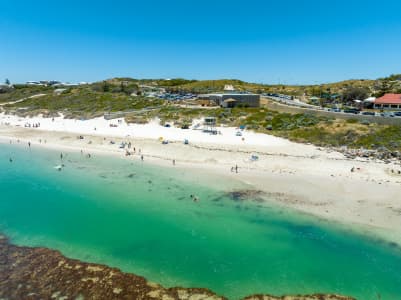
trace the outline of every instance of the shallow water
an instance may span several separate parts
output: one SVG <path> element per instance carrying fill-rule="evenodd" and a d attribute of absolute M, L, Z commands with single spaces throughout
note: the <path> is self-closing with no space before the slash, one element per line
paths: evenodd
<path fill-rule="evenodd" d="M 102 263 L 144 276 L 148 279 L 169 286 L 205 287 L 233 299 L 255 293 L 286 294 L 311 293 L 341 293 L 363 299 L 401 299 L 401 251 L 395 246 L 356 234 L 337 226 L 251 199 L 236 202 L 225 194 L 234 189 L 249 188 L 216 176 L 206 175 L 176 168 L 162 168 L 139 162 L 116 158 L 95 156 L 88 159 L 78 153 L 67 153 L 62 162 L 67 166 L 60 172 L 53 168 L 60 163 L 59 152 L 40 149 L 29 150 L 26 146 L 0 144 L 0 231 L 8 235 L 15 244 L 31 246 L 43 246 L 59 250 L 66 256 L 96 263 Z M 197 195 L 201 200 L 196 204 L 190 199 L 191 194 Z M 11 155 L 13 162 L 8 162 Z"/>

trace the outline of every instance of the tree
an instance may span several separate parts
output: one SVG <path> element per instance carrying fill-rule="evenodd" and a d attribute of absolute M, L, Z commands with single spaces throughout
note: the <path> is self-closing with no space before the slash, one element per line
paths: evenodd
<path fill-rule="evenodd" d="M 109 92 L 110 90 L 110 84 L 106 81 L 104 81 L 103 84 L 103 92 Z"/>
<path fill-rule="evenodd" d="M 8 85 L 10 85 L 10 82 L 8 78 L 5 79 L 5 84 Z"/>
<path fill-rule="evenodd" d="M 361 87 L 356 87 L 348 86 L 343 93 L 343 97 L 342 97 L 344 101 L 348 101 L 357 100 L 357 99 L 362 100 L 366 99 L 369 95 L 369 91 L 367 88 Z"/>
<path fill-rule="evenodd" d="M 126 82 L 122 81 L 121 80 L 120 87 L 121 92 L 124 92 L 122 93 L 126 92 L 126 87 L 125 89 L 126 85 Z"/>
<path fill-rule="evenodd" d="M 395 82 L 385 79 L 376 82 L 375 87 L 377 91 L 375 95 L 376 97 L 380 97 L 387 93 L 389 93 L 394 92 Z"/>

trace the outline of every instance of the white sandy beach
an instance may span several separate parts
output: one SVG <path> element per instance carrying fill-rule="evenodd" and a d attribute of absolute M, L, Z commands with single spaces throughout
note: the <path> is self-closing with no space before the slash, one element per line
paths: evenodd
<path fill-rule="evenodd" d="M 16 142 L 24 143 L 31 142 L 32 146 L 42 146 L 95 153 L 100 152 L 125 157 L 125 150 L 118 147 L 121 141 L 130 142 L 137 151 L 126 159 L 140 159 L 139 148 L 145 160 L 172 167 L 172 159 L 176 161 L 176 167 L 197 169 L 232 177 L 268 193 L 277 204 L 303 211 L 318 217 L 352 225 L 366 231 L 377 233 L 391 241 L 401 244 L 401 176 L 397 172 L 401 166 L 379 162 L 345 159 L 341 153 L 327 151 L 311 145 L 298 144 L 273 136 L 244 131 L 241 136 L 237 136 L 238 129 L 224 127 L 216 128 L 222 134 L 214 135 L 205 133 L 200 130 L 161 127 L 156 121 L 143 125 L 134 124 L 128 125 L 121 119 L 108 121 L 102 118 L 83 121 L 59 118 L 52 119 L 39 117 L 25 118 L 0 114 L 0 139 L 3 143 Z M 239 169 L 238 174 L 230 170 L 236 164 Z M 25 126 L 41 123 L 39 129 Z M 161 144 L 160 137 L 170 142 L 166 145 Z M 259 160 L 251 161 L 251 155 L 257 155 Z M 190 145 L 184 145 L 184 139 L 188 139 Z M 80 134 L 85 139 L 77 139 Z M 355 166 L 355 172 L 349 171 Z M 110 127 L 111 123 L 118 127 Z"/>

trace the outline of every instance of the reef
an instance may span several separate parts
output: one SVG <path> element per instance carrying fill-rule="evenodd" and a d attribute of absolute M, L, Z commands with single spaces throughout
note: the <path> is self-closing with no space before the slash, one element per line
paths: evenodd
<path fill-rule="evenodd" d="M 180 299 L 201 299 L 222 300 L 227 298 L 218 296 L 209 290 L 201 288 L 165 288 L 158 284 L 150 282 L 140 276 L 121 272 L 119 269 L 97 264 L 87 263 L 77 260 L 67 258 L 57 251 L 44 248 L 21 247 L 10 244 L 5 236 L 0 236 L 0 299 L 110 299 L 161 299 L 165 300 Z"/>
<path fill-rule="evenodd" d="M 179 287 L 167 288 L 155 283 L 148 281 L 143 277 L 123 272 L 116 268 L 112 268 L 104 265 L 89 263 L 67 258 L 58 251 L 39 247 L 22 247 L 11 244 L 5 236 L 0 235 L 0 299 L 25 299 L 29 300 L 44 299 L 55 299 L 59 300 L 74 299 L 78 300 L 89 299 L 105 299 L 109 300 L 118 299 L 146 299 L 153 300 L 157 299 L 168 300 L 180 299 L 185 300 L 222 300 L 227 299 L 204 288 L 183 288 Z M 291 296 L 277 297 L 265 295 L 247 296 L 244 300 L 356 300 L 352 298 L 333 295 L 321 295 L 317 294 L 309 296 Z"/>

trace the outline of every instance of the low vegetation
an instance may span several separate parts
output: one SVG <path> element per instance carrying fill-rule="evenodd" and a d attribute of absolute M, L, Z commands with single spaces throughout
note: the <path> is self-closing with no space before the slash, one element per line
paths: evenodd
<path fill-rule="evenodd" d="M 357 121 L 356 123 L 342 120 L 337 120 L 332 123 L 322 122 L 315 126 L 300 129 L 290 130 L 275 133 L 276 135 L 284 137 L 297 142 L 308 143 L 312 143 L 319 146 L 332 146 L 336 147 L 347 146 L 351 148 L 378 149 L 386 149 L 392 151 L 401 151 L 401 126 L 394 125 L 390 126 L 386 125 L 379 125 L 374 123 L 370 124 L 364 124 Z"/>
<path fill-rule="evenodd" d="M 217 125 L 243 127 L 258 132 L 267 133 L 286 138 L 297 142 L 310 143 L 321 146 L 346 146 L 357 148 L 377 149 L 382 148 L 401 151 L 401 127 L 373 124 L 367 121 L 360 121 L 356 119 L 338 120 L 307 113 L 292 114 L 270 110 L 265 107 L 259 108 L 234 108 L 230 109 L 214 108 L 184 107 L 165 100 L 142 96 L 141 87 L 163 86 L 167 89 L 181 91 L 186 90 L 194 92 L 208 92 L 222 90 L 226 84 L 230 84 L 239 89 L 258 92 L 281 89 L 277 86 L 252 84 L 237 80 L 198 81 L 194 80 L 176 79 L 169 80 L 153 79 L 138 80 L 129 78 L 116 78 L 91 84 L 60 89 L 54 87 L 17 85 L 0 94 L 0 110 L 21 115 L 33 115 L 42 114 L 46 116 L 55 116 L 61 113 L 68 118 L 91 118 L 106 115 L 125 117 L 127 122 L 136 123 L 145 123 L 154 118 L 159 118 L 162 124 L 169 123 L 177 127 L 186 128 L 192 124 L 194 120 L 209 116 L 216 117 Z M 347 81 L 329 85 L 330 89 L 345 89 L 350 93 L 355 93 L 361 95 L 370 89 L 373 81 Z M 316 86 L 284 86 L 283 92 L 288 93 L 292 89 L 299 91 L 307 89 L 310 94 Z M 398 75 L 392 75 L 393 80 L 387 79 L 381 79 L 382 85 L 398 80 Z M 326 85 L 318 88 L 326 89 Z"/>
<path fill-rule="evenodd" d="M 147 98 L 140 96 L 131 96 L 121 91 L 115 92 L 110 91 L 108 92 L 96 91 L 91 85 L 90 87 L 70 88 L 58 94 L 54 94 L 53 90 L 48 91 L 47 95 L 26 99 L 25 101 L 4 105 L 4 109 L 9 112 L 14 111 L 21 115 L 34 115 L 40 113 L 50 115 L 61 112 L 67 117 L 86 118 L 101 116 L 105 113 L 124 112 L 139 110 L 161 105 L 164 103 L 161 99 Z"/>
<path fill-rule="evenodd" d="M 20 100 L 26 98 L 36 95 L 44 93 L 49 93 L 51 92 L 55 89 L 51 87 L 39 86 L 38 86 L 16 85 L 14 85 L 13 88 L 8 89 L 4 92 L 0 92 L 0 104 L 2 103 Z"/>

